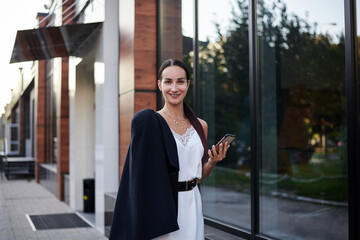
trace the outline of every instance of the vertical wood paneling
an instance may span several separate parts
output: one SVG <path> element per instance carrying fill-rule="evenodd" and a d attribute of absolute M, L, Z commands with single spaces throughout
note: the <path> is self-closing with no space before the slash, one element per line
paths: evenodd
<path fill-rule="evenodd" d="M 35 174 L 35 178 L 37 183 L 41 182 L 40 181 L 40 164 L 45 162 L 45 109 L 46 89 L 45 85 L 46 75 L 46 68 L 45 60 L 39 60 L 38 63 L 37 91 L 37 93 L 36 125 L 35 130 L 36 134 L 35 157 L 36 157 Z"/>
<path fill-rule="evenodd" d="M 120 97 L 119 102 L 120 114 L 119 119 L 120 123 L 119 127 L 120 131 L 119 138 L 119 159 L 120 157 L 119 171 L 120 175 L 121 175 L 126 156 L 128 147 L 130 142 L 131 124 L 131 120 L 134 114 L 134 93 L 133 91 L 126 94 L 122 94 Z"/>
<path fill-rule="evenodd" d="M 136 52 L 135 57 L 136 68 L 135 69 L 135 89 L 144 90 L 151 90 L 156 91 L 157 84 L 156 83 L 157 78 L 156 61 L 156 52 L 148 50 L 140 50 Z"/>
<path fill-rule="evenodd" d="M 56 106 L 60 109 L 57 119 L 57 137 L 58 141 L 57 162 L 57 180 L 57 195 L 60 200 L 64 200 L 64 179 L 63 175 L 69 173 L 69 98 L 68 91 L 69 93 L 68 84 L 68 77 L 69 67 L 68 58 L 62 58 L 61 70 L 61 83 L 59 84 L 60 90 L 60 106 Z"/>
<path fill-rule="evenodd" d="M 135 92 L 135 113 L 145 108 L 156 109 L 156 92 Z"/>
<path fill-rule="evenodd" d="M 65 193 L 64 188 L 64 175 L 62 174 L 57 173 L 56 177 L 57 179 L 57 198 L 62 201 L 66 200 L 65 199 L 64 194 L 65 196 L 64 191 Z"/>
<path fill-rule="evenodd" d="M 62 58 L 61 71 L 61 81 L 59 85 L 60 101 L 56 109 L 60 109 L 59 114 L 57 117 L 57 148 L 57 196 L 60 200 L 64 201 L 64 174 L 69 174 L 69 90 L 68 85 L 69 65 L 69 61 L 67 57 Z M 62 13 L 63 11 L 62 20 L 62 24 L 65 25 L 74 23 L 74 19 L 75 11 L 76 4 L 74 4 L 75 0 L 63 0 Z"/>
<path fill-rule="evenodd" d="M 139 89 L 156 90 L 156 79 L 157 65 L 156 58 L 157 54 L 156 33 L 156 1 L 140 0 L 136 0 L 135 11 L 135 79 L 135 89 Z"/>
<path fill-rule="evenodd" d="M 74 22 L 74 18 L 76 13 L 75 9 L 75 5 L 72 6 L 72 4 L 76 1 L 74 0 L 63 0 L 62 11 L 63 12 L 62 17 L 62 24 L 65 25 L 65 22 L 67 26 L 67 24 L 73 24 Z"/>
<path fill-rule="evenodd" d="M 120 51 L 119 76 L 119 106 L 120 110 L 119 127 L 120 131 L 119 138 L 119 172 L 121 177 L 122 171 L 130 140 L 131 130 L 131 119 L 136 112 L 146 108 L 156 109 L 156 82 L 157 64 L 156 59 L 157 55 L 156 24 L 156 0 L 133 0 L 129 2 L 128 0 L 121 0 L 119 5 L 120 25 L 120 43 L 119 47 Z"/>
<path fill-rule="evenodd" d="M 45 60 L 38 60 L 38 68 L 37 81 L 35 85 L 37 94 L 36 99 L 36 114 L 35 137 L 35 158 L 36 162 L 35 167 L 35 179 L 38 184 L 40 181 L 40 164 L 45 162 L 45 150 L 46 152 L 45 143 L 45 112 L 46 90 L 45 82 L 46 80 L 46 64 Z M 44 14 L 38 13 L 37 17 L 39 23 L 39 27 L 45 27 L 47 23 L 46 21 L 40 22 L 47 16 Z"/>

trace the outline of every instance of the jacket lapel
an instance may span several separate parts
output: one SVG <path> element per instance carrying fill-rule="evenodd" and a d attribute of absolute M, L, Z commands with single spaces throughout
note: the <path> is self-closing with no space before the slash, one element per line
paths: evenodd
<path fill-rule="evenodd" d="M 164 143 L 169 162 L 172 166 L 178 169 L 179 169 L 179 164 L 177 150 L 176 143 L 173 135 L 165 119 L 158 113 L 154 111 L 154 112 L 159 124 L 163 138 Z"/>

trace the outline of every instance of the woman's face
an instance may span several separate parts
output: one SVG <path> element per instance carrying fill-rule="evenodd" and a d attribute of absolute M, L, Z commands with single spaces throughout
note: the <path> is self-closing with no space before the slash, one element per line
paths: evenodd
<path fill-rule="evenodd" d="M 162 73 L 162 79 L 158 80 L 158 86 L 163 95 L 166 104 L 170 104 L 175 105 L 182 104 L 184 98 L 185 98 L 189 85 L 190 81 L 186 79 L 186 73 L 181 67 L 175 66 L 170 66 L 166 68 L 165 68 Z"/>

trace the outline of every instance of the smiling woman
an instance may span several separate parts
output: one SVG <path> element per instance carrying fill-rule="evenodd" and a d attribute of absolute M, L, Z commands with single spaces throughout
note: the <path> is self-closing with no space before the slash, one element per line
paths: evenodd
<path fill-rule="evenodd" d="M 179 240 L 185 239 L 204 240 L 204 223 L 202 209 L 202 203 L 198 183 L 208 176 L 215 165 L 226 157 L 226 153 L 229 146 L 227 143 L 221 145 L 217 152 L 214 147 L 207 151 L 206 139 L 207 133 L 207 123 L 197 117 L 191 109 L 184 101 L 190 84 L 188 71 L 181 61 L 168 59 L 161 66 L 158 75 L 158 86 L 162 94 L 165 103 L 162 109 L 158 112 L 148 109 L 142 110 L 135 115 L 132 121 L 131 140 L 123 171 L 114 213 L 113 222 L 111 227 L 110 240 L 121 239 L 136 239 Z M 210 158 L 205 162 L 208 154 Z"/>
<path fill-rule="evenodd" d="M 175 106 L 182 103 L 185 97 L 188 90 L 190 84 L 190 80 L 186 80 L 188 79 L 186 72 L 180 67 L 176 66 L 171 66 L 163 70 L 162 75 L 162 80 L 158 79 L 158 86 L 160 90 L 161 91 L 166 103 Z"/>

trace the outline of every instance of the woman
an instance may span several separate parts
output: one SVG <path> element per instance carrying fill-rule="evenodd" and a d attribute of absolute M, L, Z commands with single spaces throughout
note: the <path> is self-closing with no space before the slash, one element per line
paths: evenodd
<path fill-rule="evenodd" d="M 134 116 L 131 126 L 131 140 L 123 171 L 117 198 L 110 235 L 110 240 L 121 239 L 126 240 L 137 239 L 154 239 L 158 240 L 169 239 L 174 240 L 179 239 L 198 240 L 204 240 L 204 227 L 200 194 L 197 184 L 209 175 L 216 163 L 224 159 L 229 145 L 226 143 L 220 146 L 218 154 L 213 145 L 211 150 L 207 150 L 206 140 L 207 134 L 207 125 L 205 121 L 198 118 L 184 101 L 187 92 L 190 85 L 189 72 L 181 61 L 170 59 L 165 61 L 159 69 L 158 78 L 158 86 L 163 96 L 165 103 L 163 108 L 158 112 L 148 109 L 142 110 Z"/>

